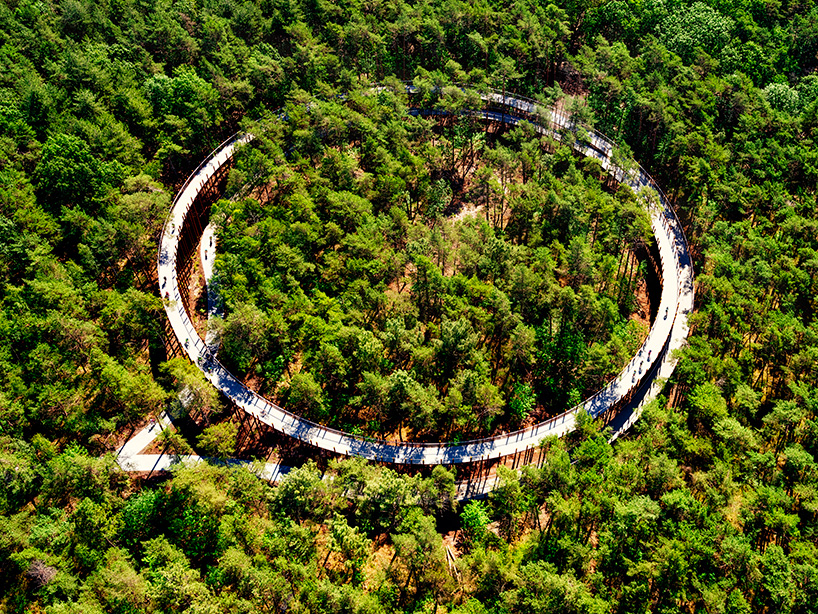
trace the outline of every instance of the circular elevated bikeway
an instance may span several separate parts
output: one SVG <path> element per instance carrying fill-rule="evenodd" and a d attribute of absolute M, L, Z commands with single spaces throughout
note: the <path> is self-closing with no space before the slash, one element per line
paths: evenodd
<path fill-rule="evenodd" d="M 261 422 L 287 435 L 330 452 L 397 464 L 446 465 L 484 461 L 519 454 L 536 448 L 545 437 L 563 435 L 574 429 L 577 414 L 582 410 L 594 417 L 604 416 L 613 429 L 614 438 L 629 428 L 638 417 L 643 405 L 658 394 L 664 381 L 673 372 L 676 362 L 673 351 L 684 346 L 689 331 L 687 317 L 693 306 L 693 273 L 688 247 L 680 223 L 667 199 L 648 174 L 632 159 L 620 160 L 614 144 L 601 134 L 577 126 L 567 115 L 522 97 L 490 92 L 482 96 L 485 108 L 468 112 L 490 121 L 512 124 L 528 120 L 540 134 L 563 140 L 567 136 L 576 152 L 598 159 L 601 165 L 616 181 L 630 186 L 648 210 L 660 259 L 661 297 L 657 315 L 643 344 L 625 368 L 600 391 L 562 414 L 522 430 L 476 440 L 454 443 L 417 443 L 385 441 L 356 436 L 312 422 L 276 405 L 247 387 L 215 358 L 215 348 L 199 336 L 186 310 L 187 297 L 180 293 L 180 274 L 185 266 L 184 258 L 208 257 L 203 243 L 200 251 L 181 248 L 185 234 L 194 231 L 196 244 L 204 232 L 203 223 L 191 223 L 199 193 L 212 188 L 214 179 L 224 175 L 238 146 L 248 143 L 253 137 L 248 134 L 236 134 L 211 153 L 190 176 L 175 198 L 160 239 L 158 263 L 158 278 L 172 333 L 190 360 L 200 367 L 206 378 L 238 407 Z M 211 250 L 205 267 L 206 277 L 210 277 L 215 249 L 207 238 Z M 430 115 L 446 113 L 432 109 L 415 109 L 415 113 Z M 406 87 L 410 95 L 416 90 L 411 86 Z"/>

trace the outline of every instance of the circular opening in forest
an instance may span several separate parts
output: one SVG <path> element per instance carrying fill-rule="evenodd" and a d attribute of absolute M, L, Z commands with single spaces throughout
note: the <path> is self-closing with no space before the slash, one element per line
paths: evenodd
<path fill-rule="evenodd" d="M 249 387 L 303 417 L 353 434 L 394 441 L 461 441 L 525 427 L 567 410 L 601 388 L 631 359 L 650 329 L 649 269 L 644 258 L 652 241 L 649 216 L 630 189 L 609 179 L 596 160 L 577 158 L 569 146 L 538 134 L 531 124 L 490 121 L 461 109 L 473 108 L 468 93 L 435 95 L 434 100 L 409 100 L 404 93 L 353 91 L 342 99 L 298 101 L 287 106 L 283 114 L 250 128 L 256 139 L 237 153 L 225 199 L 214 205 L 212 216 L 219 237 L 214 279 L 224 306 L 224 318 L 211 319 L 210 327 L 221 340 L 219 359 Z"/>

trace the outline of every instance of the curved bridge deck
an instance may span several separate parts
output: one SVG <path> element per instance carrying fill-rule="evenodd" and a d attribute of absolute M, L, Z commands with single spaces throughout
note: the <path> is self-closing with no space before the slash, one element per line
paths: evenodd
<path fill-rule="evenodd" d="M 546 437 L 563 435 L 574 429 L 577 413 L 583 410 L 593 417 L 607 416 L 616 437 L 629 428 L 638 417 L 643 404 L 658 394 L 662 381 L 673 372 L 676 362 L 672 352 L 682 347 L 688 334 L 687 315 L 693 307 L 693 273 L 687 244 L 679 221 L 668 200 L 648 174 L 633 160 L 615 163 L 616 149 L 612 142 L 598 132 L 583 130 L 572 146 L 580 153 L 597 158 L 605 170 L 617 181 L 629 185 L 648 208 L 661 262 L 662 291 L 658 314 L 643 345 L 625 368 L 600 391 L 565 413 L 523 430 L 482 439 L 457 443 L 399 443 L 362 438 L 311 422 L 280 407 L 251 390 L 224 368 L 196 331 L 188 315 L 188 297 L 180 291 L 180 274 L 183 270 L 183 259 L 191 257 L 190 242 L 185 243 L 181 235 L 193 228 L 198 235 L 204 232 L 200 220 L 192 220 L 195 203 L 203 189 L 212 189 L 214 182 L 224 171 L 238 146 L 251 140 L 251 134 L 235 135 L 220 145 L 191 175 L 175 199 L 161 236 L 158 263 L 158 277 L 172 331 L 190 360 L 201 368 L 206 378 L 241 409 L 272 428 L 309 444 L 337 454 L 352 455 L 389 463 L 426 465 L 471 463 L 514 455 L 534 449 Z M 524 98 L 492 92 L 482 96 L 487 108 L 471 112 L 490 120 L 512 124 L 522 121 L 530 121 L 540 133 L 560 139 L 567 132 L 577 132 L 578 127 L 567 116 L 553 109 L 544 109 L 535 102 Z M 542 122 L 543 110 L 551 117 L 548 125 Z M 411 94 L 415 90 L 409 85 L 406 90 Z"/>

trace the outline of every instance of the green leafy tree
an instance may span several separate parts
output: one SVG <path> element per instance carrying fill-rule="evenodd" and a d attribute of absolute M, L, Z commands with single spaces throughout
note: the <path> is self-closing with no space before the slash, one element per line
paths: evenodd
<path fill-rule="evenodd" d="M 353 527 L 350 527 L 345 518 L 335 512 L 329 524 L 330 541 L 328 547 L 328 559 L 331 552 L 337 553 L 342 559 L 345 572 L 344 579 L 359 584 L 362 580 L 362 569 L 369 555 L 369 541 L 366 536 Z"/>
<path fill-rule="evenodd" d="M 90 213 L 96 212 L 99 208 L 106 191 L 119 184 L 124 178 L 124 170 L 121 165 L 101 162 L 92 153 L 87 143 L 74 136 L 66 134 L 54 134 L 44 145 L 42 155 L 33 177 L 38 193 L 38 199 L 51 211 L 59 215 L 62 207 L 77 207 Z"/>
<path fill-rule="evenodd" d="M 489 536 L 488 527 L 490 523 L 490 518 L 488 512 L 484 503 L 479 501 L 471 501 L 464 506 L 460 516 L 463 528 L 464 536 L 468 543 L 477 546 L 482 545 Z"/>
<path fill-rule="evenodd" d="M 202 432 L 197 441 L 199 447 L 205 455 L 212 456 L 220 459 L 224 459 L 232 456 L 236 448 L 238 431 L 238 425 L 232 422 L 222 422 L 206 427 Z"/>

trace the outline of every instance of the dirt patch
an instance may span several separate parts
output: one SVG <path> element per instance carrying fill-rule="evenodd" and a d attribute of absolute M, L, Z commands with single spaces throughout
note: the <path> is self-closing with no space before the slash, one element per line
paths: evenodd
<path fill-rule="evenodd" d="M 650 320 L 651 308 L 650 298 L 648 290 L 647 283 L 644 279 L 640 279 L 634 292 L 637 308 L 635 312 L 631 314 L 630 319 L 646 326 L 645 330 L 649 330 L 651 324 Z"/>
<path fill-rule="evenodd" d="M 365 579 L 363 584 L 364 590 L 376 590 L 382 583 L 386 574 L 389 573 L 390 568 L 395 555 L 395 549 L 390 543 L 377 548 L 373 554 L 368 560 L 364 568 L 364 575 Z"/>
<path fill-rule="evenodd" d="M 448 547 L 455 558 L 461 557 L 461 552 L 458 546 L 459 531 L 449 531 L 443 535 L 443 540 L 444 546 Z"/>
<path fill-rule="evenodd" d="M 251 367 L 251 372 L 246 376 L 243 383 L 251 390 L 257 393 L 260 392 L 264 383 L 264 378 L 261 376 L 255 373 Z"/>
<path fill-rule="evenodd" d="M 484 211 L 484 207 L 481 205 L 476 205 L 470 202 L 465 202 L 460 210 L 449 219 L 453 222 L 461 221 L 467 217 L 472 216 L 480 218 L 485 216 Z"/>
<path fill-rule="evenodd" d="M 592 549 L 595 555 L 598 547 L 598 534 L 596 530 L 592 530 L 590 534 L 588 542 Z M 597 566 L 597 560 L 596 556 L 592 556 L 589 563 L 588 570 L 588 575 L 592 575 L 595 571 Z"/>

